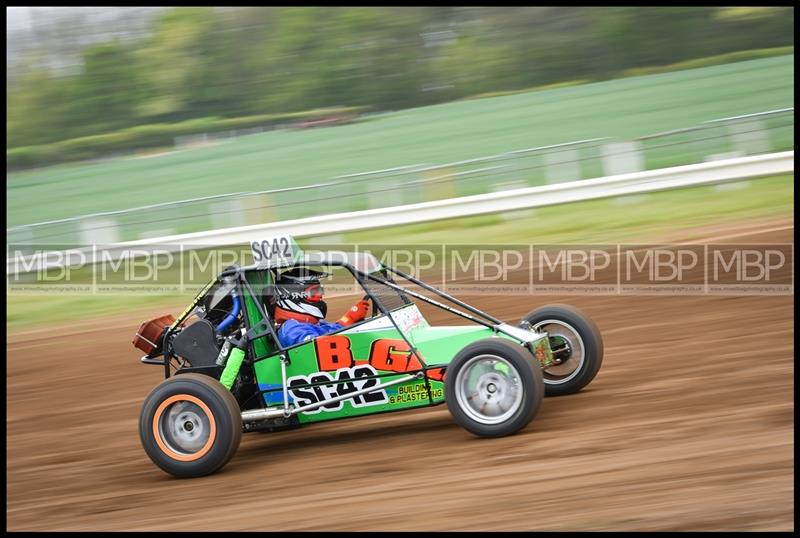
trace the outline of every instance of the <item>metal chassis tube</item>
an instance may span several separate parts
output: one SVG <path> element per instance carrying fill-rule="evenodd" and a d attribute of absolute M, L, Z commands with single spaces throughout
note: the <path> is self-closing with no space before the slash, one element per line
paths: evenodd
<path fill-rule="evenodd" d="M 163 353 L 164 357 L 165 379 L 169 378 L 171 374 L 170 369 L 170 364 L 172 357 L 168 336 L 172 333 L 174 328 L 176 328 L 190 315 L 205 296 L 209 289 L 218 283 L 221 277 L 216 277 L 210 282 L 199 292 L 190 305 L 168 329 L 164 332 L 162 341 Z"/>
<path fill-rule="evenodd" d="M 432 299 L 413 291 L 404 288 L 386 280 L 371 275 L 365 275 L 370 279 L 385 285 L 399 292 L 405 293 L 430 304 L 471 321 L 493 329 L 497 331 L 497 325 L 483 319 L 476 318 L 449 306 Z M 434 289 L 432 290 L 440 294 L 445 293 Z M 495 323 L 501 323 L 498 319 Z M 422 286 L 427 289 L 425 285 Z"/>
<path fill-rule="evenodd" d="M 519 341 L 519 337 L 503 328 L 504 322 L 486 313 L 467 304 L 436 288 L 418 280 L 411 276 L 391 267 L 386 264 L 387 269 L 401 277 L 458 305 L 485 319 L 478 319 L 463 312 L 410 290 L 405 289 L 400 286 L 376 277 L 371 274 L 365 275 L 370 279 L 380 282 L 396 290 L 407 294 L 459 316 L 492 329 L 495 333 L 500 332 Z M 522 344 L 527 347 L 527 342 Z"/>
<path fill-rule="evenodd" d="M 442 291 L 421 281 L 410 275 L 404 273 L 390 266 L 386 265 L 385 267 L 390 271 L 407 280 L 424 288 L 425 289 L 434 293 L 441 297 L 446 299 L 463 308 L 467 309 L 468 311 L 496 324 L 504 323 L 502 321 L 478 309 L 473 307 Z"/>

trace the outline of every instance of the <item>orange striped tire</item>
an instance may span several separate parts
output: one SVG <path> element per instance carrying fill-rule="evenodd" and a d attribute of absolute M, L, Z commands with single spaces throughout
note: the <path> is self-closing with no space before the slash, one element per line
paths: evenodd
<path fill-rule="evenodd" d="M 146 398 L 140 414 L 139 427 L 140 439 L 146 453 L 155 464 L 167 473 L 180 478 L 198 477 L 214 473 L 220 469 L 233 457 L 240 443 L 242 431 L 241 411 L 235 397 L 215 379 L 201 374 L 189 373 L 170 377 L 157 386 Z"/>

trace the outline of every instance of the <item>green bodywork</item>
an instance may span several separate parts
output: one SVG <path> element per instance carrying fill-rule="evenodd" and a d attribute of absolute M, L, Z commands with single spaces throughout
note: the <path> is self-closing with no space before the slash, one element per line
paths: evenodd
<path fill-rule="evenodd" d="M 446 401 L 442 367 L 450 363 L 459 351 L 472 342 L 490 337 L 499 337 L 519 341 L 482 325 L 452 327 L 430 327 L 413 303 L 391 311 L 392 317 L 416 350 L 415 355 L 388 315 L 376 316 L 365 322 L 287 349 L 288 361 L 286 371 L 288 404 L 300 407 L 374 386 L 414 373 L 425 372 L 424 376 L 297 414 L 300 423 L 307 423 L 439 404 Z M 284 404 L 284 390 L 280 354 L 271 336 L 262 336 L 251 342 L 249 350 L 253 357 L 256 381 L 267 406 L 281 408 Z M 548 339 L 543 337 L 531 344 L 532 351 L 545 367 L 552 359 Z M 263 319 L 254 299 L 248 292 L 244 294 L 244 309 L 251 327 Z M 269 284 L 269 271 L 248 274 L 248 280 L 257 296 L 261 295 L 259 288 Z"/>

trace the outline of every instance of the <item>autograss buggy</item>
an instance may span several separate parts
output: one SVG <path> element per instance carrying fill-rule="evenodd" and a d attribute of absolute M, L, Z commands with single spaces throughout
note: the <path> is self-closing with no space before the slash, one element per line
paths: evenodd
<path fill-rule="evenodd" d="M 562 305 L 546 306 L 529 312 L 517 327 L 507 324 L 364 253 L 303 253 L 298 249 L 283 257 L 265 255 L 269 250 L 254 249 L 257 265 L 228 268 L 207 285 L 176 320 L 169 315 L 142 324 L 133 344 L 148 352 L 140 361 L 162 366 L 166 379 L 148 395 L 141 410 L 139 432 L 146 454 L 163 470 L 177 477 L 199 477 L 221 469 L 235 454 L 243 432 L 274 431 L 311 423 L 423 407 L 446 403 L 456 423 L 481 438 L 503 436 L 517 432 L 535 417 L 543 396 L 576 393 L 596 376 L 604 356 L 601 336 L 593 322 L 575 308 Z M 346 268 L 372 302 L 372 316 L 343 329 L 290 347 L 281 347 L 270 311 L 272 285 L 282 271 L 294 268 Z M 413 300 L 422 301 L 470 321 L 472 325 L 431 327 Z M 455 305 L 449 305 L 410 289 L 409 283 Z"/>

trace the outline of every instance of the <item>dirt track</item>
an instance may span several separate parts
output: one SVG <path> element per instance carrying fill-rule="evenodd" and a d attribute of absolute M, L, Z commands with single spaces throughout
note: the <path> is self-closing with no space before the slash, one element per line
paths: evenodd
<path fill-rule="evenodd" d="M 280 433 L 244 435 L 238 454 L 219 474 L 200 479 L 178 481 L 152 465 L 140 446 L 136 426 L 143 397 L 164 377 L 160 368 L 140 365 L 130 337 L 145 316 L 103 320 L 47 334 L 16 333 L 8 337 L 7 530 L 665 530 L 794 530 L 793 296 L 767 297 L 533 297 L 530 303 L 483 296 L 473 302 L 512 322 L 536 305 L 567 301 L 590 314 L 603 333 L 606 349 L 603 367 L 594 382 L 580 394 L 545 400 L 536 420 L 516 436 L 491 440 L 476 439 L 453 423 L 445 407 L 323 424 Z M 736 241 L 792 243 L 792 227 L 736 237 Z"/>

